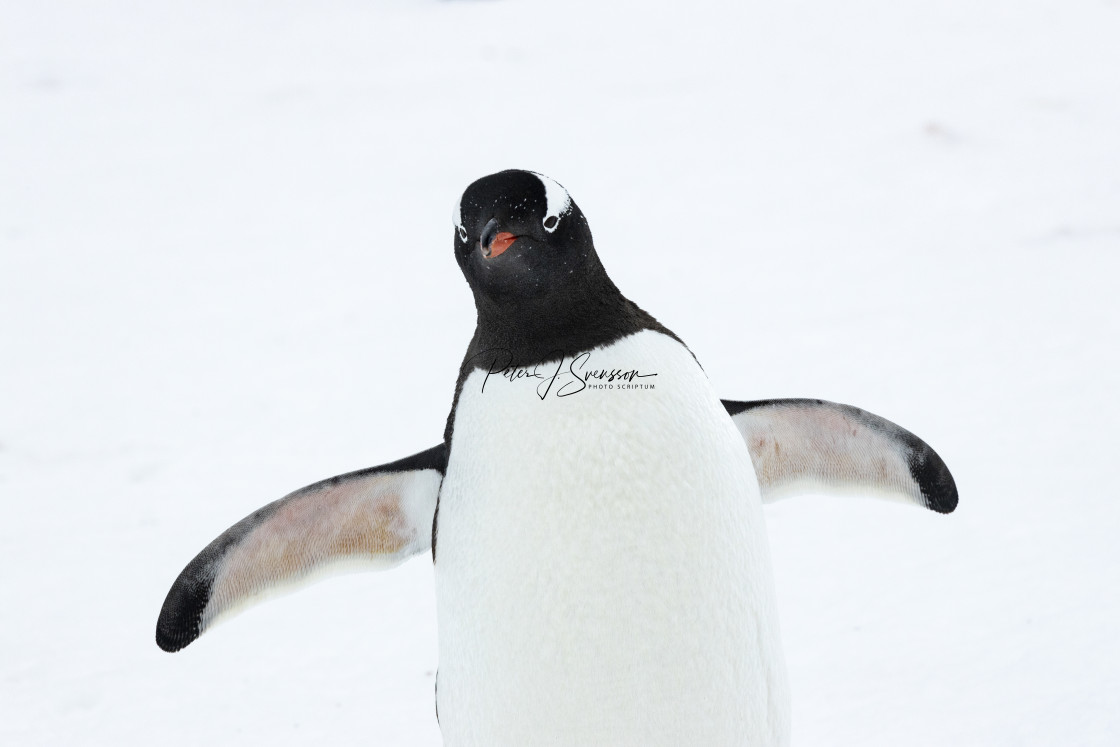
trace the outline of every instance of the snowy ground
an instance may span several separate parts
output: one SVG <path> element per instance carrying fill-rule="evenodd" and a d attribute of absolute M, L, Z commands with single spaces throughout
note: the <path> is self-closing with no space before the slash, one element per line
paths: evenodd
<path fill-rule="evenodd" d="M 536 168 L 565 183 L 590 219 L 601 255 L 621 289 L 687 340 L 725 397 L 815 396 L 859 405 L 899 422 L 932 443 L 956 473 L 962 507 L 951 517 L 860 499 L 804 499 L 768 508 L 799 745 L 1112 745 L 1120 743 L 1120 551 L 1115 459 L 1120 373 L 1120 1 L 803 1 L 788 4 L 385 0 L 53 3 L 3 1 L 0 13 L 0 494 L 7 519 L 0 527 L 0 742 L 6 745 L 147 744 L 440 744 L 431 704 L 436 638 L 431 561 L 419 558 L 390 573 L 344 576 L 252 610 L 169 657 L 152 640 L 158 607 L 179 569 L 219 531 L 257 507 L 317 478 L 393 459 L 438 442 L 474 313 L 451 255 L 450 207 L 469 180 L 504 167 Z"/>

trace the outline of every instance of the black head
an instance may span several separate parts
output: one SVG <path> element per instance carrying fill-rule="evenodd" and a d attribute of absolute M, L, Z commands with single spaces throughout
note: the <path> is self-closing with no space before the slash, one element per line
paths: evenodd
<path fill-rule="evenodd" d="M 530 171 L 508 170 L 481 178 L 468 186 L 453 211 L 456 259 L 476 295 L 476 302 L 517 305 L 567 291 L 575 284 L 586 283 L 591 275 L 601 271 L 587 222 L 579 208 L 564 188 L 548 177 Z"/>
<path fill-rule="evenodd" d="M 607 343 L 643 329 L 655 329 L 672 334 L 621 294 L 608 276 L 597 255 L 586 219 L 564 188 L 550 178 L 530 171 L 508 170 L 479 179 L 466 189 L 453 211 L 455 256 L 474 294 L 478 323 L 460 375 L 460 386 L 470 366 L 488 366 L 483 351 L 501 350 L 512 365 L 523 365 L 552 360 Z"/>

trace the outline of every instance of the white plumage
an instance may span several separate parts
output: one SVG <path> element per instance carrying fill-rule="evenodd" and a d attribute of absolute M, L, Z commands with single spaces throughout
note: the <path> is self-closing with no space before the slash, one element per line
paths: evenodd
<path fill-rule="evenodd" d="M 783 745 L 789 742 L 789 701 L 762 508 L 750 456 L 742 438 L 691 353 L 673 338 L 648 329 L 591 352 L 575 370 L 616 369 L 657 376 L 590 382 L 614 388 L 578 390 L 570 359 L 537 367 L 539 377 L 562 372 L 544 398 L 541 377 L 506 378 L 477 369 L 466 379 L 455 414 L 453 442 L 440 498 L 436 571 L 440 639 L 439 718 L 447 745 Z M 557 396 L 566 382 L 572 395 Z"/>

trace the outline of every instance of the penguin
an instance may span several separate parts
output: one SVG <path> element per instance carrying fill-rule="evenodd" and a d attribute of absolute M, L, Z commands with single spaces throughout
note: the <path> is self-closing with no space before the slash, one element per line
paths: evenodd
<path fill-rule="evenodd" d="M 441 444 L 415 455 L 313 484 L 261 508 L 225 531 L 188 564 L 171 587 L 157 621 L 156 643 L 167 652 L 181 650 L 220 620 L 272 593 L 346 567 L 388 568 L 430 548 L 435 566 L 439 645 L 436 713 L 446 745 L 789 745 L 790 697 L 782 649 L 763 505 L 784 497 L 820 491 L 877 495 L 948 514 L 957 507 L 957 489 L 946 464 L 929 445 L 899 425 L 855 407 L 816 399 L 720 400 L 694 354 L 678 336 L 618 291 L 599 259 L 587 219 L 563 186 L 541 173 L 510 169 L 481 178 L 465 188 L 453 211 L 454 254 L 474 297 L 477 323 L 460 367 Z"/>

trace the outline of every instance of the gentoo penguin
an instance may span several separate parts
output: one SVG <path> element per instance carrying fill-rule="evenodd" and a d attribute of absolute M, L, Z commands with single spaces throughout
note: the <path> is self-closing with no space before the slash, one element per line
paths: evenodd
<path fill-rule="evenodd" d="M 585 216 L 562 186 L 539 173 L 511 170 L 484 177 L 468 187 L 454 209 L 454 255 L 473 293 L 478 321 L 459 372 L 442 443 L 406 459 L 317 482 L 256 511 L 219 536 L 183 570 L 168 594 L 157 624 L 157 644 L 167 652 L 184 648 L 222 617 L 281 587 L 341 565 L 391 566 L 431 547 L 435 563 L 439 640 L 437 714 L 446 745 L 788 745 L 790 709 L 762 505 L 781 496 L 821 490 L 882 494 L 948 514 L 957 506 L 957 489 L 942 459 L 920 439 L 890 422 L 857 408 L 818 400 L 721 401 L 690 349 L 666 327 L 621 294 L 599 260 Z"/>

